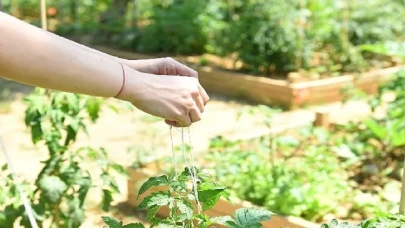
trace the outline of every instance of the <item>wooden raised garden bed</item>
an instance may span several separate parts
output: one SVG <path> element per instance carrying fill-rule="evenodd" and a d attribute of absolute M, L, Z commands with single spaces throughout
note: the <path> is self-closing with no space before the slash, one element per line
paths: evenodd
<path fill-rule="evenodd" d="M 129 205 L 137 207 L 144 197 L 145 197 L 152 193 L 164 189 L 161 187 L 153 187 L 137 199 L 140 186 L 150 177 L 155 176 L 158 174 L 154 169 L 152 166 L 147 166 L 150 168 L 128 168 L 129 177 L 128 184 L 128 197 L 127 201 Z M 280 216 L 274 215 L 271 220 L 262 223 L 264 228 L 276 228 L 280 227 L 299 228 L 319 228 L 321 225 L 307 221 L 303 219 L 291 216 Z M 221 199 L 214 207 L 208 210 L 203 213 L 212 217 L 217 216 L 225 216 L 227 215 L 232 216 L 235 210 L 242 207 L 250 207 L 255 206 L 251 204 L 251 203 L 239 200 L 233 200 L 233 204 L 225 200 Z M 169 217 L 169 209 L 163 207 L 158 211 L 157 215 L 164 217 Z M 216 226 L 220 228 L 226 228 L 223 226 Z"/>
<path fill-rule="evenodd" d="M 239 98 L 262 104 L 275 104 L 288 109 L 293 109 L 302 107 L 307 105 L 322 104 L 340 101 L 344 98 L 342 91 L 346 86 L 353 86 L 358 89 L 362 90 L 366 93 L 371 95 L 376 93 L 379 85 L 401 69 L 401 66 L 393 66 L 357 75 L 347 75 L 316 80 L 301 82 L 296 82 L 292 76 L 289 80 L 279 80 L 262 77 L 243 74 L 207 66 L 200 66 L 183 57 L 177 58 L 177 60 L 185 63 L 191 66 L 199 72 L 199 80 L 208 92 Z M 118 57 L 133 59 L 157 58 L 157 56 L 150 56 L 142 54 L 121 51 L 104 47 L 95 46 L 95 48 Z"/>

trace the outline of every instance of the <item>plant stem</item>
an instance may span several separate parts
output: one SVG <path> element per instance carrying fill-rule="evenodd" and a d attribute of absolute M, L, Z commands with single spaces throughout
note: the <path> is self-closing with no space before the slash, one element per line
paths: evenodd
<path fill-rule="evenodd" d="M 401 195 L 400 204 L 399 213 L 401 214 L 405 214 L 405 160 L 404 158 L 404 163 L 402 179 L 402 186 Z"/>
<path fill-rule="evenodd" d="M 349 30 L 350 12 L 350 0 L 346 0 L 344 1 L 343 18 L 343 24 L 342 33 L 343 47 L 344 51 L 347 51 L 349 42 Z"/>
<path fill-rule="evenodd" d="M 56 227 L 60 227 L 60 216 L 59 205 L 58 203 L 53 205 L 53 209 L 55 214 L 54 215 L 54 222 L 56 225 Z"/>
<path fill-rule="evenodd" d="M 300 49 L 297 54 L 298 55 L 296 61 L 296 69 L 299 70 L 302 68 L 302 61 L 304 44 L 305 26 L 305 20 L 301 17 L 299 20 L 299 28 L 298 33 L 299 45 Z M 305 8 L 305 4 L 304 0 L 300 0 L 300 10 L 302 10 Z"/>
<path fill-rule="evenodd" d="M 41 0 L 41 21 L 42 29 L 47 30 L 47 24 L 46 9 L 46 0 Z"/>

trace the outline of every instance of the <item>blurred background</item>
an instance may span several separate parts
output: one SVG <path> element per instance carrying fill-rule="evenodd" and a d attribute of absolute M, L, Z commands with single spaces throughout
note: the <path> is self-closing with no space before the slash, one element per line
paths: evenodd
<path fill-rule="evenodd" d="M 372 44 L 388 41 L 403 41 L 405 22 L 401 19 L 405 12 L 403 0 L 371 0 L 366 2 L 345 0 L 289 0 L 285 1 L 269 0 L 264 1 L 220 0 L 189 1 L 173 0 L 89 0 L 83 1 L 69 0 L 47 0 L 48 29 L 56 33 L 74 39 L 87 39 L 92 42 L 130 51 L 176 55 L 193 55 L 212 54 L 222 57 L 227 57 L 240 63 L 232 68 L 246 71 L 250 73 L 277 77 L 298 69 L 315 71 L 321 74 L 325 72 L 359 71 L 365 68 L 367 64 L 374 64 L 363 60 L 368 58 L 367 53 L 360 53 L 355 47 L 365 44 Z M 0 4 L 3 11 L 40 26 L 40 1 L 31 0 L 2 0 Z"/>
<path fill-rule="evenodd" d="M 232 195 L 282 215 L 296 216 L 314 223 L 321 223 L 335 218 L 357 222 L 380 213 L 396 213 L 399 208 L 401 178 L 404 165 L 405 133 L 405 72 L 402 67 L 405 56 L 405 0 L 121 0 L 46 0 L 46 29 L 67 38 L 121 57 L 134 59 L 170 56 L 199 70 L 208 69 L 215 77 L 202 76 L 211 99 L 202 120 L 191 127 L 192 150 L 197 154 L 198 165 L 216 180 L 229 187 Z M 37 189 L 44 192 L 40 174 L 53 152 L 48 144 L 61 138 L 47 139 L 47 127 L 43 124 L 52 119 L 51 110 L 58 110 L 83 122 L 90 137 L 79 126 L 71 146 L 75 149 L 85 146 L 105 148 L 106 154 L 86 155 L 73 170 L 94 170 L 112 162 L 119 174 L 110 174 L 101 168 L 102 175 L 94 175 L 93 182 L 102 183 L 100 188 L 91 189 L 83 205 L 74 209 L 83 213 L 74 227 L 101 227 L 103 223 L 99 216 L 108 214 L 127 222 L 140 221 L 147 224 L 144 213 L 135 210 L 128 200 L 128 178 L 122 174 L 128 168 L 142 168 L 158 160 L 164 163 L 157 172 L 165 172 L 173 167 L 170 159 L 172 141 L 176 153 L 181 153 L 181 134 L 174 130 L 171 141 L 169 129 L 162 120 L 143 113 L 125 103 L 114 100 L 92 100 L 75 94 L 76 103 L 69 103 L 70 95 L 50 95 L 31 87 L 0 78 L 0 130 L 21 179 L 26 181 L 27 191 Z M 243 92 L 248 93 L 260 90 L 264 95 L 279 93 L 264 86 L 269 78 L 290 89 L 293 81 L 320 84 L 331 79 L 343 80 L 343 75 L 349 75 L 375 83 L 366 92 L 350 83 L 345 83 L 332 102 L 310 103 L 292 109 L 268 102 L 259 102 L 226 92 L 230 88 L 244 87 L 246 82 L 231 79 L 242 78 L 258 83 Z M 6 168 L 0 172 L 0 178 L 9 180 L 0 184 L 0 224 L 10 228 L 10 210 L 14 212 L 16 222 L 22 214 L 18 196 Z M 0 0 L 0 10 L 41 28 L 41 0 Z M 71 132 L 72 126 L 62 120 L 60 127 L 62 132 Z M 52 98 L 68 106 L 47 105 Z M 316 93 L 321 97 L 333 87 L 329 86 Z M 52 218 L 54 211 L 49 213 L 38 210 L 47 219 Z M 44 197 L 33 193 L 30 197 L 33 202 Z M 112 205 L 109 211 L 99 207 L 99 203 Z M 54 167 L 51 175 L 58 176 L 61 171 Z M 375 76 L 362 77 L 369 72 L 377 72 Z M 14 211 L 7 207 L 11 202 L 5 199 L 12 199 Z M 38 135 L 34 126 L 40 126 L 42 133 Z M 70 181 L 60 178 L 70 188 Z M 379 70 L 387 70 L 383 77 Z M 62 198 L 70 202 L 74 198 Z M 228 75 L 225 80 L 219 75 Z"/>

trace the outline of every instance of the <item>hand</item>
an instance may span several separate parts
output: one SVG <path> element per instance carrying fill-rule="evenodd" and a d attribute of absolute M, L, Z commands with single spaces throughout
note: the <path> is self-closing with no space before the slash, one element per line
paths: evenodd
<path fill-rule="evenodd" d="M 122 59 L 121 61 L 133 69 L 144 73 L 156 75 L 178 76 L 182 76 L 193 77 L 198 79 L 198 72 L 181 63 L 177 61 L 172 58 L 155 58 L 157 59 L 135 60 L 130 60 Z M 202 106 L 201 113 L 204 112 L 204 107 L 207 103 L 209 101 L 209 97 L 204 88 L 198 82 L 198 87 L 202 101 Z M 169 125 L 173 126 L 177 126 L 178 123 L 174 122 L 170 120 L 166 119 L 165 122 Z"/>
<path fill-rule="evenodd" d="M 198 73 L 194 70 L 181 63 L 177 61 L 172 58 L 155 58 L 157 59 L 134 60 L 122 60 L 124 64 L 125 64 L 134 69 L 141 72 L 146 73 L 160 75 L 177 75 L 193 77 L 198 78 Z"/>
<path fill-rule="evenodd" d="M 127 60 L 123 59 L 122 62 L 130 67 L 135 70 L 145 73 L 157 75 L 178 76 L 182 76 L 193 77 L 198 79 L 198 72 L 181 63 L 177 61 L 172 58 L 155 58 L 157 59 L 135 60 Z M 203 101 L 204 105 L 209 101 L 209 97 L 203 87 L 199 83 L 199 89 L 202 96 Z"/>
<path fill-rule="evenodd" d="M 129 69 L 126 66 L 126 70 L 128 73 L 127 81 L 122 94 L 117 98 L 130 102 L 136 107 L 141 110 L 152 115 L 164 118 L 166 123 L 172 126 L 179 127 L 187 127 L 201 119 L 201 114 L 204 109 L 204 101 L 201 93 L 199 89 L 199 84 L 197 79 L 193 77 L 176 76 L 164 77 L 159 75 L 142 73 L 134 70 Z"/>

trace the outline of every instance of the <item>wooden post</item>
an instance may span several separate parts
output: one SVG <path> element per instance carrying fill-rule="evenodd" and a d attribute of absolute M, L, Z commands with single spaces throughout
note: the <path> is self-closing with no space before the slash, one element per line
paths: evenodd
<path fill-rule="evenodd" d="M 46 0 L 41 0 L 40 4 L 41 6 L 41 21 L 42 29 L 47 30 L 47 24 L 46 9 Z"/>
<path fill-rule="evenodd" d="M 296 65 L 296 69 L 299 70 L 302 68 L 302 63 L 304 48 L 304 44 L 303 44 L 305 36 L 305 21 L 302 17 L 303 17 L 302 14 L 300 19 L 299 18 L 298 36 L 299 41 L 298 41 L 300 48 L 300 49 L 297 54 Z M 301 11 L 305 6 L 305 4 L 304 0 L 300 0 L 300 7 Z"/>
<path fill-rule="evenodd" d="M 401 195 L 399 211 L 400 214 L 405 214 L 405 159 L 404 162 L 403 172 L 402 181 L 402 186 Z"/>
<path fill-rule="evenodd" d="M 330 121 L 329 112 L 327 111 L 319 111 L 315 113 L 317 114 L 316 115 L 314 125 L 318 127 L 322 127 L 326 129 L 328 129 L 330 126 Z"/>
<path fill-rule="evenodd" d="M 349 31 L 350 13 L 350 0 L 345 0 L 344 2 L 343 17 L 342 36 L 344 51 L 347 51 L 349 44 Z"/>

